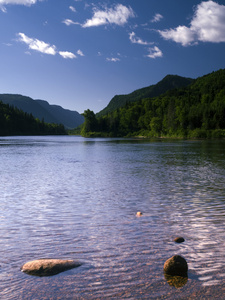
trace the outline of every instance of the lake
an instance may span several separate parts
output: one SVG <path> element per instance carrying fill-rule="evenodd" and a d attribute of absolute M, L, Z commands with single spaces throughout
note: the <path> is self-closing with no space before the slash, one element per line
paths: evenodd
<path fill-rule="evenodd" d="M 0 170 L 1 174 L 0 189 L 0 294 L 1 300 L 20 299 L 53 299 L 200 299 L 223 299 L 225 295 L 225 141 L 207 141 L 115 139 L 89 139 L 73 136 L 48 136 L 44 137 L 0 137 Z M 54 258 L 73 259 L 82 262 L 82 266 L 50 277 L 41 277 L 29 276 L 19 270 L 25 262 L 40 258 Z M 163 271 L 164 261 L 176 254 L 183 256 L 188 264 L 188 279 L 183 286 L 177 288 L 167 281 Z M 178 236 L 184 237 L 185 242 L 177 245 L 173 240 Z M 143 212 L 142 217 L 136 217 L 137 210 Z"/>

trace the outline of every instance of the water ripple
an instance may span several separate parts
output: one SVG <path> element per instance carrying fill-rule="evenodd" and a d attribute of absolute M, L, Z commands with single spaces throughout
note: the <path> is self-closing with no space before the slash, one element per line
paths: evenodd
<path fill-rule="evenodd" d="M 14 137 L 0 139 L 1 200 L 0 205 L 0 295 L 2 300 L 51 299 L 150 299 L 194 299 L 200 292 L 211 300 L 218 290 L 223 290 L 224 280 L 225 255 L 223 250 L 225 241 L 225 203 L 224 172 L 225 166 L 224 143 L 211 142 L 161 141 L 157 142 L 130 140 L 84 139 L 77 137 Z M 28 260 L 48 257 L 80 260 L 84 264 L 80 267 L 51 277 L 40 278 L 28 276 L 20 271 L 20 267 Z M 163 265 L 166 259 L 175 254 L 179 254 L 185 257 L 189 266 L 189 277 L 186 285 L 180 289 L 176 289 L 168 284 L 163 273 Z M 181 245 L 173 242 L 175 236 L 183 236 L 186 240 Z M 136 218 L 136 211 L 143 211 L 143 217 Z"/>

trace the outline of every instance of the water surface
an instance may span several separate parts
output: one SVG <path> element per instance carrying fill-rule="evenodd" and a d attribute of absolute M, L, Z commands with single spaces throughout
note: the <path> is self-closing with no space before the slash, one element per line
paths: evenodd
<path fill-rule="evenodd" d="M 129 139 L 87 139 L 71 136 L 47 137 L 8 137 L 0 138 L 0 267 L 0 298 L 4 300 L 19 299 L 174 299 L 194 299 L 202 297 L 206 299 L 222 299 L 225 295 L 225 185 L 225 141 L 153 141 Z M 39 258 L 66 258 L 78 260 L 84 264 L 80 267 L 51 277 L 32 277 L 21 272 L 20 268 L 25 262 Z M 169 285 L 163 273 L 163 264 L 167 259 L 176 254 L 182 255 L 188 262 L 189 270 L 187 283 L 180 288 Z M 186 241 L 181 244 L 174 244 L 173 239 L 177 236 L 183 236 Z M 143 211 L 143 217 L 136 218 L 136 211 Z"/>

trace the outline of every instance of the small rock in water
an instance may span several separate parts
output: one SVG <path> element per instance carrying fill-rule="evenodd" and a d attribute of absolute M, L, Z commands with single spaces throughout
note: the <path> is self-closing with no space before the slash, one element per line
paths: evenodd
<path fill-rule="evenodd" d="M 182 237 L 176 237 L 174 240 L 174 242 L 178 243 L 182 243 L 186 240 Z"/>
<path fill-rule="evenodd" d="M 187 262 L 186 261 L 182 256 L 176 255 L 167 260 L 164 264 L 164 272 L 169 275 L 176 276 L 187 276 L 188 268 Z"/>
<path fill-rule="evenodd" d="M 138 211 L 136 214 L 136 216 L 142 216 L 142 212 Z"/>
<path fill-rule="evenodd" d="M 70 269 L 81 266 L 81 263 L 78 262 L 73 260 L 52 259 L 39 259 L 37 260 L 31 261 L 26 263 L 21 267 L 21 271 L 27 274 L 41 277 L 44 276 L 51 276 Z"/>

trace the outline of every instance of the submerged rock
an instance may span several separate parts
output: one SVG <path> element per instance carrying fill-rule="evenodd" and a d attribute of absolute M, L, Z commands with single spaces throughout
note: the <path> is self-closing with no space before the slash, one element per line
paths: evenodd
<path fill-rule="evenodd" d="M 188 266 L 186 261 L 182 256 L 176 255 L 167 260 L 164 264 L 164 272 L 169 275 L 176 276 L 181 276 L 186 277 L 187 275 L 188 270 Z"/>
<path fill-rule="evenodd" d="M 188 281 L 188 277 L 186 275 L 185 277 L 181 276 L 172 276 L 165 273 L 164 275 L 166 280 L 167 280 L 167 282 L 170 286 L 174 286 L 176 288 L 180 288 L 184 286 L 187 282 Z"/>
<path fill-rule="evenodd" d="M 182 237 L 176 237 L 174 240 L 174 242 L 178 243 L 182 243 L 186 240 Z"/>
<path fill-rule="evenodd" d="M 27 274 L 41 277 L 44 276 L 51 276 L 70 269 L 81 266 L 81 263 L 78 262 L 73 260 L 52 259 L 39 259 L 37 260 L 31 261 L 26 263 L 21 267 L 21 271 Z"/>

